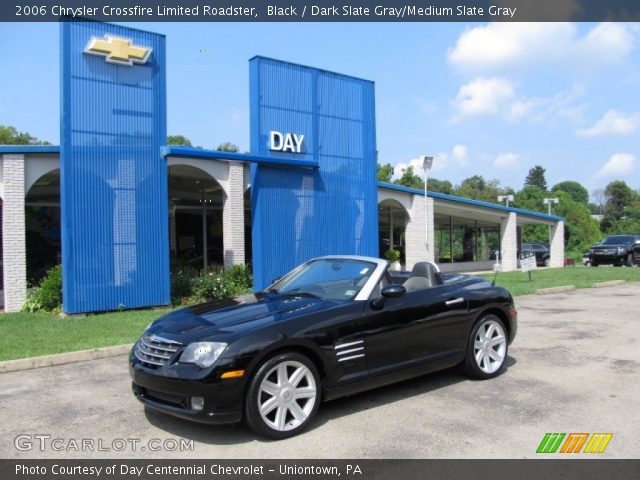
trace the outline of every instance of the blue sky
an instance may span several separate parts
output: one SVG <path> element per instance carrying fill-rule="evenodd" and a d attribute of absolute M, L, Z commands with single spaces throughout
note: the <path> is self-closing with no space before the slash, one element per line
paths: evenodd
<path fill-rule="evenodd" d="M 247 150 L 249 145 L 248 59 L 259 54 L 366 78 L 376 82 L 377 137 L 380 160 L 403 168 L 423 153 L 435 156 L 433 176 L 456 183 L 473 174 L 499 179 L 503 185 L 521 188 L 528 169 L 537 163 L 546 167 L 549 186 L 564 180 L 578 180 L 592 190 L 605 186 L 611 179 L 624 179 L 636 190 L 640 185 L 640 24 L 495 23 L 491 24 L 424 23 L 408 24 L 323 24 L 127 23 L 123 24 L 167 34 L 168 56 L 168 132 L 186 135 L 196 144 L 211 148 L 228 140 Z M 3 47 L 3 68 L 0 77 L 0 124 L 9 124 L 55 144 L 59 142 L 59 78 L 58 23 L 0 24 L 0 43 Z"/>

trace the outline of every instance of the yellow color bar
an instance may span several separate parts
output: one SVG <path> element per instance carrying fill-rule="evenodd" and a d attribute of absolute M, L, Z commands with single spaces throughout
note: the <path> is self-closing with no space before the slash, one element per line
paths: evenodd
<path fill-rule="evenodd" d="M 238 378 L 242 377 L 246 371 L 242 370 L 236 370 L 234 371 L 230 371 L 226 372 L 221 375 L 221 379 Z"/>
<path fill-rule="evenodd" d="M 613 436 L 613 433 L 594 433 L 591 438 L 584 451 L 584 453 L 603 453 L 607 446 Z"/>

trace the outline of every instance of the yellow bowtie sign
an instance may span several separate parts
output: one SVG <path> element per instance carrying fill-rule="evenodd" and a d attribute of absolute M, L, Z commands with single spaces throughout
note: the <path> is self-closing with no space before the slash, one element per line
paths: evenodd
<path fill-rule="evenodd" d="M 85 48 L 84 53 L 102 56 L 106 57 L 106 62 L 123 65 L 145 64 L 152 50 L 151 48 L 132 44 L 130 39 L 107 35 L 104 38 L 92 37 Z"/>

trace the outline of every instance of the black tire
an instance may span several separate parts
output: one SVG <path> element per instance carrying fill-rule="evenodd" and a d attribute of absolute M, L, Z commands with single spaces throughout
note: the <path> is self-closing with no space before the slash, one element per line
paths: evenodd
<path fill-rule="evenodd" d="M 504 368 L 504 364 L 508 354 L 508 335 L 503 321 L 497 316 L 493 314 L 487 314 L 478 319 L 471 330 L 467 346 L 466 358 L 461 365 L 462 370 L 464 374 L 472 378 L 479 379 L 487 379 L 492 378 L 500 374 Z M 489 373 L 483 370 L 476 359 L 474 346 L 476 337 L 480 329 L 489 322 L 495 322 L 499 324 L 505 336 L 504 350 L 503 359 L 499 367 L 494 371 Z"/>
<path fill-rule="evenodd" d="M 307 357 L 301 354 L 294 352 L 283 352 L 265 360 L 258 368 L 250 381 L 249 386 L 246 393 L 244 405 L 244 420 L 247 426 L 260 435 L 273 439 L 282 439 L 291 437 L 297 435 L 306 429 L 312 421 L 316 414 L 320 404 L 322 387 L 320 377 L 317 369 L 314 363 Z M 315 382 L 316 392 L 312 409 L 304 421 L 296 427 L 285 431 L 281 431 L 273 428 L 265 422 L 260 412 L 259 405 L 260 400 L 264 394 L 259 390 L 266 375 L 270 373 L 275 367 L 284 362 L 297 362 L 303 364 L 310 372 Z"/>

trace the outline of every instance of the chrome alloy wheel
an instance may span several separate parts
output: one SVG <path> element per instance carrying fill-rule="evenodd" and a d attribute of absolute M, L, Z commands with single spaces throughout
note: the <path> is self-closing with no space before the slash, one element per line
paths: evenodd
<path fill-rule="evenodd" d="M 506 352 L 507 340 L 502 326 L 496 320 L 488 320 L 481 324 L 476 334 L 474 341 L 474 356 L 478 367 L 485 373 L 490 374 L 496 372 L 503 364 Z"/>
<path fill-rule="evenodd" d="M 296 361 L 284 361 L 271 369 L 265 376 L 261 382 L 258 397 L 258 407 L 261 417 L 266 424 L 277 431 L 288 431 L 296 428 L 305 422 L 313 410 L 316 400 L 317 388 L 313 373 L 303 363 Z"/>

